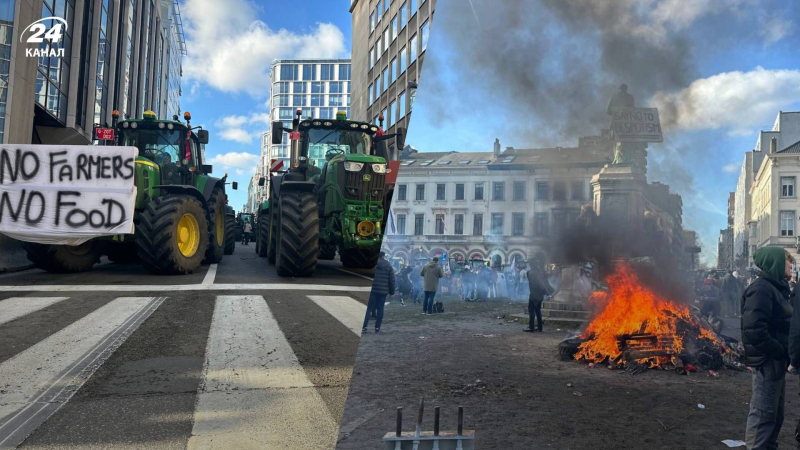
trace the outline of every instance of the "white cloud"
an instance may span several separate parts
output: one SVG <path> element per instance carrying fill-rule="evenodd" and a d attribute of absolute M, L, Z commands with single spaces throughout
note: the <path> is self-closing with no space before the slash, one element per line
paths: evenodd
<path fill-rule="evenodd" d="M 726 173 L 736 173 L 740 172 L 741 168 L 741 164 L 739 163 L 731 163 L 722 167 L 722 171 Z"/>
<path fill-rule="evenodd" d="M 269 126 L 271 122 L 270 114 L 266 113 L 252 113 L 248 119 L 249 123 L 260 123 Z"/>
<path fill-rule="evenodd" d="M 763 23 L 759 28 L 759 35 L 763 38 L 766 45 L 772 44 L 791 34 L 792 34 L 794 25 L 791 21 L 777 15 L 774 15 Z"/>
<path fill-rule="evenodd" d="M 220 135 L 222 139 L 247 144 L 252 143 L 253 135 L 242 127 L 248 122 L 248 118 L 244 116 L 231 115 L 233 116 L 224 116 L 217 120 L 215 124 L 219 130 Z"/>
<path fill-rule="evenodd" d="M 666 128 L 683 130 L 726 129 L 732 134 L 742 135 L 773 121 L 778 111 L 794 107 L 800 98 L 800 70 L 768 70 L 759 67 L 749 72 L 738 71 L 722 73 L 707 78 L 695 80 L 690 86 L 678 92 L 670 93 L 658 92 L 650 102 L 659 109 L 662 122 Z"/>
<path fill-rule="evenodd" d="M 183 59 L 184 75 L 188 81 L 199 81 L 225 92 L 245 92 L 255 96 L 261 96 L 269 93 L 270 81 L 269 73 L 273 59 L 288 58 L 327 58 L 344 57 L 349 53 L 345 46 L 345 35 L 334 25 L 327 23 L 318 23 L 316 27 L 303 33 L 297 33 L 283 29 L 274 31 L 258 19 L 258 9 L 248 0 L 186 0 L 182 8 L 187 39 L 188 56 Z"/>
<path fill-rule="evenodd" d="M 211 164 L 222 166 L 224 170 L 229 170 L 233 169 L 238 175 L 251 174 L 256 172 L 261 156 L 245 152 L 227 152 L 229 153 L 220 154 L 215 156 L 210 159 Z"/>

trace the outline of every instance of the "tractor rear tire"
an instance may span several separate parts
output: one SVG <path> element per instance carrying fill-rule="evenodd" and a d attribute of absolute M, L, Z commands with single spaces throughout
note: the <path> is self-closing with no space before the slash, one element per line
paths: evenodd
<path fill-rule="evenodd" d="M 373 250 L 357 249 L 350 249 L 344 250 L 340 248 L 339 251 L 341 261 L 344 266 L 348 268 L 371 269 L 377 265 L 380 249 L 378 248 Z"/>
<path fill-rule="evenodd" d="M 168 195 L 152 198 L 140 215 L 137 230 L 138 253 L 145 268 L 155 274 L 190 274 L 201 265 L 209 244 L 209 230 L 205 211 L 200 201 L 190 195 Z"/>
<path fill-rule="evenodd" d="M 334 260 L 336 253 L 336 245 L 321 245 L 320 248 L 319 260 Z"/>
<path fill-rule="evenodd" d="M 312 193 L 302 192 L 287 192 L 279 199 L 278 215 L 279 219 L 276 225 L 278 232 L 277 240 L 278 242 L 276 256 L 277 272 L 279 276 L 288 277 L 302 277 L 311 275 L 315 272 L 319 251 L 319 220 L 317 199 Z"/>
<path fill-rule="evenodd" d="M 102 255 L 102 242 L 95 240 L 91 240 L 77 246 L 37 244 L 37 243 L 23 242 L 23 246 L 26 250 L 28 259 L 39 268 L 48 272 L 55 273 L 71 273 L 87 271 L 91 269 L 93 265 L 97 263 Z"/>
<path fill-rule="evenodd" d="M 257 232 L 258 230 L 258 235 L 256 237 L 257 243 L 257 254 L 261 257 L 267 256 L 269 236 L 269 213 L 262 213 L 259 218 Z"/>
<path fill-rule="evenodd" d="M 105 251 L 110 261 L 121 264 L 139 262 L 139 258 L 137 252 L 138 249 L 135 241 L 126 242 L 121 243 L 117 242 L 107 242 L 106 244 Z"/>
<path fill-rule="evenodd" d="M 205 258 L 205 262 L 210 263 L 220 263 L 225 253 L 226 242 L 225 240 L 226 232 L 225 192 L 219 188 L 215 188 L 207 202 L 208 211 L 208 231 L 209 243 Z"/>
<path fill-rule="evenodd" d="M 234 233 L 235 223 L 235 216 L 226 215 L 225 226 L 225 244 L 224 255 L 232 255 L 235 250 L 235 237 Z"/>
<path fill-rule="evenodd" d="M 276 264 L 277 238 L 278 233 L 276 224 L 278 223 L 277 216 L 277 207 L 270 210 L 270 218 L 267 224 L 268 235 L 267 244 L 267 257 L 268 263 L 272 265 Z"/>

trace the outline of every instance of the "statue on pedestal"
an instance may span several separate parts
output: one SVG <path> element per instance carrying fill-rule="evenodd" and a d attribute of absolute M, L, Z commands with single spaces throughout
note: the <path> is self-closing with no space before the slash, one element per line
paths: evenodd
<path fill-rule="evenodd" d="M 646 154 L 647 142 L 619 141 L 616 135 L 614 135 L 615 147 L 614 158 L 611 165 L 631 166 L 642 171 L 646 171 Z M 616 108 L 635 108 L 635 100 L 633 96 L 627 92 L 627 85 L 623 84 L 619 86 L 619 91 L 612 96 L 607 107 L 607 114 L 612 116 Z M 612 134 L 613 132 L 613 123 L 612 125 Z"/>

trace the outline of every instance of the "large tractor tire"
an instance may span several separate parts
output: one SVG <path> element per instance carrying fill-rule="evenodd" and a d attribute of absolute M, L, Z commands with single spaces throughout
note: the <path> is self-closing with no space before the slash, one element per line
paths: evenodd
<path fill-rule="evenodd" d="M 136 242 L 132 241 L 128 242 L 127 241 L 122 243 L 116 242 L 108 242 L 105 248 L 105 252 L 107 255 L 109 260 L 115 263 L 121 263 L 119 264 L 139 262 L 139 258 L 137 253 L 138 249 Z"/>
<path fill-rule="evenodd" d="M 278 233 L 276 224 L 278 223 L 277 216 L 277 207 L 270 209 L 269 215 L 270 219 L 267 223 L 268 234 L 267 241 L 267 250 L 266 254 L 268 263 L 272 265 L 276 264 L 277 239 Z"/>
<path fill-rule="evenodd" d="M 371 269 L 377 265 L 380 249 L 378 248 L 373 250 L 369 249 L 341 249 L 340 247 L 339 252 L 341 261 L 344 266 L 348 268 Z"/>
<path fill-rule="evenodd" d="M 319 252 L 319 227 L 318 206 L 316 198 L 312 193 L 300 192 L 289 192 L 282 195 L 279 202 L 278 213 L 279 218 L 276 227 L 278 231 L 276 258 L 277 272 L 279 276 L 290 277 L 300 277 L 312 275 L 315 271 Z"/>
<path fill-rule="evenodd" d="M 205 262 L 210 263 L 218 263 L 222 260 L 225 249 L 226 220 L 225 201 L 225 194 L 223 190 L 219 188 L 215 188 L 207 202 L 209 223 L 208 226 L 209 244 L 206 253 Z"/>
<path fill-rule="evenodd" d="M 230 215 L 226 215 L 225 220 L 225 242 L 224 255 L 231 255 L 234 253 L 236 240 L 235 239 L 235 216 Z"/>
<path fill-rule="evenodd" d="M 259 218 L 257 230 L 258 234 L 256 237 L 257 254 L 261 257 L 267 256 L 269 237 L 269 224 L 270 222 L 268 213 L 262 213 Z"/>
<path fill-rule="evenodd" d="M 154 274 L 190 274 L 201 265 L 209 244 L 209 230 L 205 212 L 200 201 L 189 195 L 167 195 L 153 198 L 140 215 L 137 230 L 140 257 L 145 268 Z"/>
<path fill-rule="evenodd" d="M 97 263 L 102 255 L 102 242 L 95 240 L 91 240 L 77 246 L 57 245 L 51 245 L 23 242 L 23 246 L 26 250 L 28 259 L 39 268 L 48 272 L 55 273 L 71 273 L 87 271 L 91 269 L 93 265 Z"/>
<path fill-rule="evenodd" d="M 336 245 L 320 245 L 320 253 L 318 259 L 323 260 L 334 260 L 336 253 Z"/>

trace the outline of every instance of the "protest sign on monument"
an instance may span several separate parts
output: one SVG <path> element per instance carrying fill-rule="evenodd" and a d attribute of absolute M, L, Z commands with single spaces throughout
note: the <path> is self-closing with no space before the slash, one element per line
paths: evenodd
<path fill-rule="evenodd" d="M 617 142 L 663 142 L 662 131 L 657 108 L 620 107 L 611 107 L 612 119 L 611 127 Z"/>
<path fill-rule="evenodd" d="M 94 237 L 134 233 L 133 219 L 136 194 L 134 176 L 137 151 L 136 147 L 93 146 L 28 145 L 0 145 L 0 233 L 19 240 L 47 244 L 77 245 Z"/>

